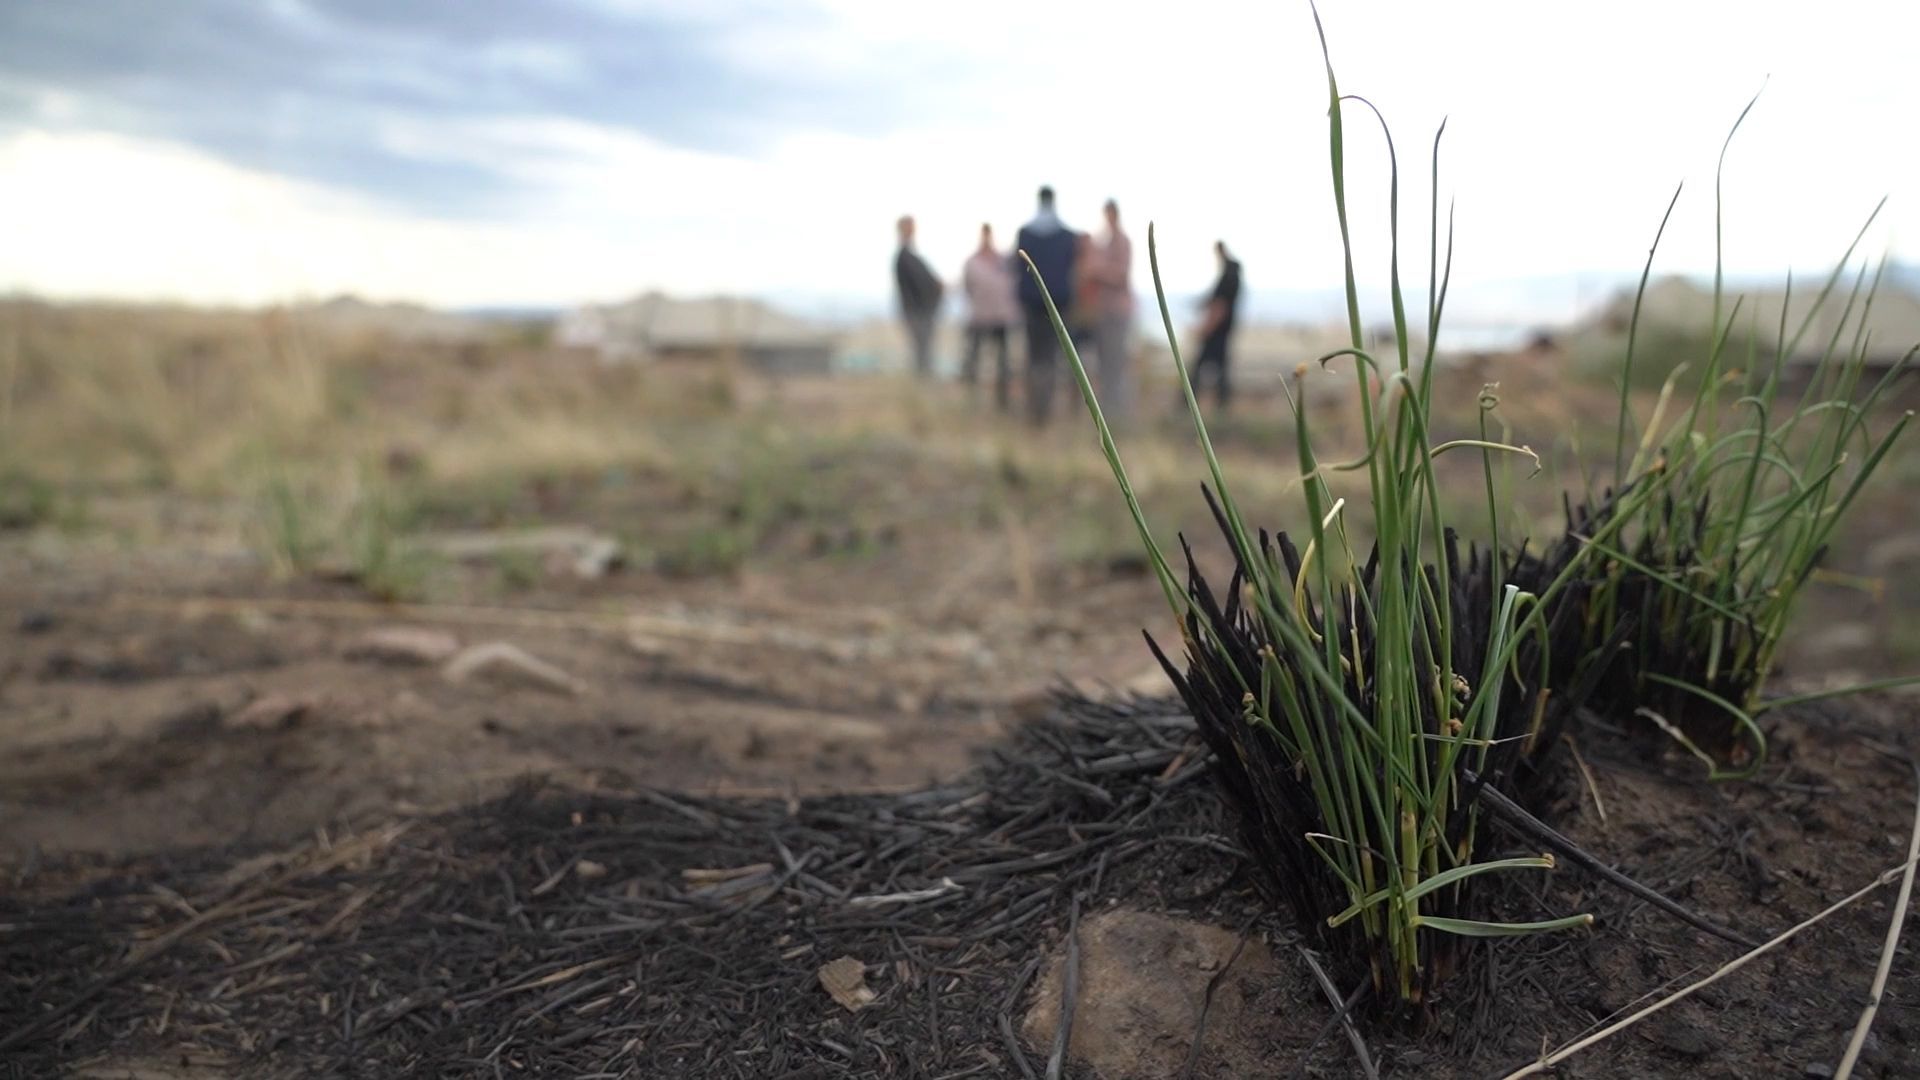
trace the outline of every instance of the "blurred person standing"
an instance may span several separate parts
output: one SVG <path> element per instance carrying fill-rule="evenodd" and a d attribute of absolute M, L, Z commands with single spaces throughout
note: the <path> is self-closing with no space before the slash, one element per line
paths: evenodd
<path fill-rule="evenodd" d="M 1073 311 L 1077 236 L 1063 225 L 1055 210 L 1055 193 L 1049 185 L 1038 191 L 1038 209 L 1035 217 L 1019 230 L 1016 247 L 1028 255 L 1054 304 L 1064 317 Z M 1035 425 L 1044 425 L 1049 418 L 1055 383 L 1059 346 L 1039 283 L 1022 266 L 1017 285 L 1025 324 L 1027 348 L 1026 388 L 1028 415 Z"/>
<path fill-rule="evenodd" d="M 968 305 L 967 339 L 962 368 L 962 378 L 972 392 L 977 385 L 979 357 L 983 347 L 989 340 L 995 347 L 994 401 L 1001 412 L 1009 410 L 1011 374 L 1008 335 L 1013 325 L 1020 317 L 1015 281 L 1016 268 L 1008 258 L 995 249 L 991 224 L 983 224 L 980 229 L 978 248 L 963 267 L 963 285 Z"/>
<path fill-rule="evenodd" d="M 1131 287 L 1131 241 L 1121 227 L 1117 203 L 1109 198 L 1103 209 L 1107 232 L 1092 252 L 1093 271 L 1090 275 L 1098 290 L 1093 312 L 1093 333 L 1096 356 L 1096 386 L 1104 416 L 1121 421 L 1132 412 L 1134 394 L 1130 369 L 1132 332 L 1135 318 L 1135 300 Z"/>
<path fill-rule="evenodd" d="M 1231 256 L 1224 241 L 1217 241 L 1215 246 L 1219 276 L 1205 304 L 1202 326 L 1202 348 L 1189 373 L 1197 397 L 1202 391 L 1202 383 L 1208 371 L 1212 369 L 1218 407 L 1225 412 L 1231 400 L 1230 361 L 1230 339 L 1235 326 L 1242 287 L 1241 264 Z"/>
<path fill-rule="evenodd" d="M 914 248 L 915 220 L 910 214 L 897 221 L 899 244 L 894 267 L 901 311 L 910 341 L 915 377 L 924 379 L 931 374 L 933 330 L 945 287 Z"/>
<path fill-rule="evenodd" d="M 1085 363 L 1089 362 L 1100 303 L 1101 290 L 1094 237 L 1087 233 L 1075 233 L 1075 251 L 1073 305 L 1067 316 L 1070 339 Z"/>

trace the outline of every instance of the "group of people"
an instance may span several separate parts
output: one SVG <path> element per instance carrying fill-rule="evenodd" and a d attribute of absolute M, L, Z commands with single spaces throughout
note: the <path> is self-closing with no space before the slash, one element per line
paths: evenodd
<path fill-rule="evenodd" d="M 1037 426 L 1048 422 L 1059 373 L 1059 339 L 1046 304 L 1050 296 L 1077 350 L 1093 359 L 1089 369 L 1104 414 L 1121 421 L 1133 412 L 1135 393 L 1131 368 L 1131 346 L 1136 313 L 1131 277 L 1132 243 L 1121 226 L 1119 206 L 1111 199 L 1104 204 L 1105 231 L 1098 237 L 1070 230 L 1060 219 L 1051 187 L 1040 188 L 1036 215 L 1019 230 L 1013 254 L 997 250 L 991 225 L 981 225 L 978 247 L 964 265 L 961 281 L 966 301 L 966 340 L 960 378 L 971 387 L 978 387 L 981 354 L 991 347 L 995 356 L 994 399 L 1001 411 L 1011 410 L 1013 371 L 1009 345 L 1017 324 L 1025 329 L 1025 401 L 1028 418 Z M 898 220 L 899 249 L 895 259 L 895 283 L 918 377 L 932 374 L 932 341 L 946 287 L 915 248 L 915 221 L 908 215 Z M 1198 392 L 1209 379 L 1224 410 L 1231 396 L 1228 349 L 1240 297 L 1240 265 L 1221 242 L 1214 245 L 1221 271 L 1202 313 L 1200 352 L 1190 368 Z M 1019 252 L 1033 262 L 1029 274 Z"/>

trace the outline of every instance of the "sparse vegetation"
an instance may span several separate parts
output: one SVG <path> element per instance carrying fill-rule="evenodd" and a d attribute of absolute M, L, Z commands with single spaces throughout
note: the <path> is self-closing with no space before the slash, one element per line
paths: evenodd
<path fill-rule="evenodd" d="M 25 529 L 52 522 L 57 515 L 60 495 L 54 485 L 24 468 L 14 465 L 0 464 L 0 529 Z"/>
<path fill-rule="evenodd" d="M 345 515 L 345 548 L 350 576 L 373 596 L 386 601 L 415 600 L 423 598 L 433 560 L 405 537 L 409 526 L 409 510 L 390 486 L 369 471 L 363 471 Z"/>
<path fill-rule="evenodd" d="M 1671 370 L 1650 415 L 1641 420 L 1632 408 L 1638 299 L 1623 361 L 1612 485 L 1570 512 L 1569 535 L 1604 556 L 1604 570 L 1591 588 L 1576 594 L 1587 635 L 1576 667 L 1598 666 L 1610 709 L 1648 722 L 1705 760 L 1714 776 L 1751 774 L 1765 757 L 1765 738 L 1754 716 L 1799 595 L 1829 549 L 1840 523 L 1911 421 L 1911 410 L 1888 418 L 1882 406 L 1914 352 L 1880 372 L 1869 371 L 1867 322 L 1880 274 L 1853 258 L 1877 207 L 1795 325 L 1784 302 L 1770 336 L 1742 313 L 1742 298 L 1726 298 L 1716 272 L 1711 326 L 1691 397 L 1675 392 L 1687 366 Z M 1818 357 L 1797 396 L 1786 390 L 1790 362 L 1807 345 Z M 1817 322 L 1833 326 L 1823 342 L 1808 338 Z M 1647 257 L 1649 273 L 1666 222 Z M 1614 540 L 1592 535 L 1603 527 L 1617 531 Z M 1771 355 L 1762 355 L 1760 341 L 1771 336 Z"/>
<path fill-rule="evenodd" d="M 1394 356 L 1368 353 L 1348 244 L 1345 269 L 1352 345 L 1322 360 L 1346 357 L 1355 362 L 1363 453 L 1352 461 L 1325 461 L 1317 451 L 1301 388 L 1292 397 L 1307 544 L 1249 529 L 1187 379 L 1180 380 L 1210 476 L 1209 504 L 1235 558 L 1232 580 L 1218 591 L 1189 556 L 1185 582 L 1176 577 L 1146 518 L 1072 341 L 1055 313 L 1056 328 L 1166 598 L 1180 621 L 1185 669 L 1154 647 L 1219 760 L 1222 781 L 1270 891 L 1371 971 L 1376 1003 L 1389 1010 L 1420 1007 L 1459 965 L 1466 939 L 1577 928 L 1592 921 L 1580 914 L 1517 921 L 1490 919 L 1474 887 L 1481 874 L 1553 868 L 1552 856 L 1477 860 L 1480 813 L 1475 793 L 1483 782 L 1522 794 L 1539 758 L 1551 753 L 1577 694 L 1549 697 L 1550 658 L 1572 628 L 1544 620 L 1541 606 L 1568 583 L 1586 553 L 1563 548 L 1557 563 L 1509 557 L 1497 547 L 1463 556 L 1444 515 L 1434 461 L 1452 451 L 1480 457 L 1489 536 L 1502 536 L 1495 458 L 1534 452 L 1487 436 L 1487 419 L 1498 399 L 1482 394 L 1480 438 L 1436 442 L 1432 435 L 1433 355 L 1445 300 L 1451 236 L 1443 256 L 1437 195 L 1432 220 L 1425 352 L 1417 365 L 1399 283 L 1397 171 L 1392 205 Z M 1349 531 L 1347 505 L 1327 481 L 1340 472 L 1364 473 L 1374 542 L 1364 558 Z M 1330 153 L 1337 215 L 1346 240 L 1343 105 L 1329 58 Z M 1149 233 L 1155 284 L 1176 368 L 1180 353 Z"/>
<path fill-rule="evenodd" d="M 260 522 L 258 528 L 261 543 L 270 565 L 283 574 L 303 574 L 316 567 L 325 544 L 315 531 L 314 511 L 305 497 L 296 491 L 293 481 L 283 473 L 277 473 L 263 482 L 258 498 Z"/>
<path fill-rule="evenodd" d="M 524 548 L 506 548 L 494 555 L 494 567 L 502 592 L 517 593 L 533 588 L 540 582 L 543 570 L 542 562 L 538 553 Z"/>
<path fill-rule="evenodd" d="M 1700 754 L 1694 740 L 1659 710 L 1695 719 L 1709 705 L 1749 738 L 1744 772 L 1758 768 L 1765 742 L 1752 717 L 1791 609 L 1846 511 L 1912 416 L 1870 433 L 1872 412 L 1900 370 L 1898 365 L 1863 392 L 1864 311 L 1874 291 L 1861 270 L 1807 389 L 1785 415 L 1777 406 L 1784 365 L 1843 275 L 1852 248 L 1797 331 L 1782 325 L 1771 365 L 1756 363 L 1759 335 L 1748 328 L 1746 365 L 1735 373 L 1727 357 L 1738 304 L 1722 320 L 1717 276 L 1712 344 L 1691 403 L 1666 423 L 1684 367 L 1670 372 L 1644 433 L 1630 434 L 1634 377 L 1631 347 L 1621 375 L 1614 484 L 1568 511 L 1568 533 L 1536 555 L 1513 546 L 1511 461 L 1538 457 L 1493 420 L 1499 401 L 1491 385 L 1481 394 L 1477 437 L 1441 439 L 1433 435 L 1433 354 L 1446 298 L 1452 238 L 1442 247 L 1437 195 L 1433 206 L 1425 339 L 1410 334 L 1399 279 L 1397 165 L 1391 192 L 1393 357 L 1368 349 L 1356 293 L 1345 193 L 1342 104 L 1366 100 L 1341 96 L 1328 63 L 1333 191 L 1343 242 L 1352 345 L 1321 359 L 1353 362 L 1363 448 L 1349 460 L 1330 460 L 1316 448 L 1300 370 L 1292 398 L 1306 545 L 1249 528 L 1190 387 L 1185 398 L 1209 474 L 1208 503 L 1235 559 L 1231 581 L 1217 590 L 1188 553 L 1185 580 L 1175 575 L 1152 529 L 1068 332 L 1055 324 L 1140 537 L 1181 630 L 1183 666 L 1152 645 L 1216 754 L 1222 784 L 1271 891 L 1351 958 L 1365 959 L 1377 1003 L 1418 1008 L 1460 963 L 1460 940 L 1584 926 L 1580 914 L 1513 922 L 1489 918 L 1475 887 L 1484 874 L 1553 867 L 1552 856 L 1477 860 L 1482 787 L 1523 800 L 1580 708 L 1604 683 L 1604 702 L 1651 719 Z M 1442 495 L 1435 460 L 1453 451 L 1478 456 L 1482 485 L 1474 502 Z M 1449 516 L 1466 504 L 1490 547 L 1462 555 Z M 1176 370 L 1186 384 L 1150 231 L 1155 283 Z M 1366 477 L 1359 515 L 1329 482 L 1342 472 Z M 1367 516 L 1373 540 L 1363 559 L 1349 526 Z"/>

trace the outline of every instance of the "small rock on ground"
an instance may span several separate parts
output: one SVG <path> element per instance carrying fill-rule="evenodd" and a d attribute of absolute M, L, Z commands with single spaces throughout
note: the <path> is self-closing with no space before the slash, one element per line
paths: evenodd
<path fill-rule="evenodd" d="M 460 533 L 426 538 L 423 545 L 442 555 L 457 559 L 489 558 L 511 553 L 526 553 L 541 558 L 549 574 L 570 574 L 589 581 L 602 578 L 622 564 L 622 549 L 618 540 L 579 526 L 553 526 L 539 529 L 496 532 Z"/>
<path fill-rule="evenodd" d="M 495 641 L 470 646 L 449 660 L 442 671 L 450 682 L 461 683 L 479 679 L 505 684 L 516 684 L 573 696 L 584 694 L 587 686 L 580 680 L 556 666 L 533 656 L 518 646 L 506 642 Z"/>
<path fill-rule="evenodd" d="M 1154 1080 L 1181 1075 L 1209 982 L 1233 958 L 1240 937 L 1227 929 L 1140 911 L 1115 909 L 1085 918 L 1079 925 L 1078 991 L 1069 1044 L 1069 1057 L 1091 1067 L 1104 1080 Z M 1203 1044 L 1235 1065 L 1236 1045 L 1251 1020 L 1248 987 L 1272 983 L 1286 974 L 1263 942 L 1251 939 L 1215 990 Z M 1050 1052 L 1059 1022 L 1066 948 L 1057 946 L 1038 984 L 1022 1030 L 1028 1042 L 1042 1058 Z"/>
<path fill-rule="evenodd" d="M 289 728 L 301 722 L 318 704 L 318 699 L 310 695 L 275 693 L 269 693 L 253 701 L 224 720 L 227 727 L 256 729 Z"/>
<path fill-rule="evenodd" d="M 565 564 L 574 576 L 584 580 L 599 580 L 620 566 L 622 558 L 621 546 L 618 541 L 607 537 L 596 537 L 584 543 L 573 552 Z"/>
<path fill-rule="evenodd" d="M 460 645 L 458 638 L 448 632 L 426 628 L 394 626 L 370 630 L 354 641 L 345 652 L 349 658 L 400 665 L 416 665 L 425 666 L 443 663 L 459 651 Z"/>

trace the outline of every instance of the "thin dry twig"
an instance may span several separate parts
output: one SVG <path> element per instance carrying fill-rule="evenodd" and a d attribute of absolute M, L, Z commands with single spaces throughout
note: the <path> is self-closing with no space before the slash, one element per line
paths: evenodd
<path fill-rule="evenodd" d="M 1016 595 L 1023 608 L 1036 604 L 1037 590 L 1037 578 L 1032 542 L 1024 526 L 1014 514 L 1006 514 L 1003 519 L 1007 541 L 1008 564 L 1011 569 Z"/>
<path fill-rule="evenodd" d="M 1296 946 L 1336 1012 L 1359 1061 L 1363 1074 L 1370 1080 L 1379 1080 L 1379 1074 L 1372 1060 L 1365 1041 L 1354 1024 L 1338 989 L 1310 951 L 1303 946 Z"/>
<path fill-rule="evenodd" d="M 1036 955 L 1028 963 L 1014 981 L 1002 1003 L 997 1020 L 1004 1047 L 1010 1057 L 1018 1067 L 1023 1080 L 1039 1080 L 1030 1064 L 1011 1023 L 1011 1011 L 1028 983 L 1032 980 L 1044 958 L 1044 955 Z"/>
<path fill-rule="evenodd" d="M 1060 1080 L 1071 1039 L 1072 1028 L 1079 989 L 1079 968 L 1080 954 L 1078 938 L 1078 923 L 1080 899 L 1076 894 L 1070 911 L 1062 980 L 1062 1000 L 1059 1012 L 1059 1020 L 1045 1074 L 1046 1080 Z"/>
<path fill-rule="evenodd" d="M 1209 980 L 1205 989 L 1189 1049 L 1181 1074 L 1182 1078 L 1191 1077 L 1198 1066 L 1203 1050 L 1205 1029 L 1217 989 L 1232 970 L 1244 951 L 1249 940 L 1253 925 L 1261 916 L 1256 912 L 1242 927 L 1235 947 L 1226 962 Z"/>
<path fill-rule="evenodd" d="M 1528 812 L 1502 793 L 1489 785 L 1479 785 L 1477 799 L 1507 824 L 1536 839 L 1591 873 L 1693 926 L 1744 948 L 1753 949 L 1756 942 L 1695 913 L 1653 889 L 1613 869 Z M 1478 783 L 1478 778 L 1470 769 L 1465 774 L 1470 783 Z"/>
<path fill-rule="evenodd" d="M 1580 752 L 1576 741 L 1571 733 L 1563 734 L 1563 739 L 1593 801 L 1598 815 L 1600 825 L 1604 831 L 1608 823 L 1608 814 L 1593 773 Z"/>
<path fill-rule="evenodd" d="M 1916 865 L 1920 865 L 1920 795 L 1917 794 L 1914 818 L 1905 870 L 1897 899 L 1866 1004 L 1857 1023 L 1840 1064 L 1834 1073 L 1834 1080 L 1847 1080 L 1856 1064 L 1881 1002 L 1910 904 Z M 1916 780 L 1920 782 L 1920 765 L 1910 761 Z"/>
<path fill-rule="evenodd" d="M 1722 966 L 1709 975 L 1625 1018 L 1506 1075 L 1502 1080 L 1512 1080 L 1540 1074 L 1575 1054 L 1600 1042 L 1733 973 L 1750 962 L 1861 899 L 1903 873 L 1911 871 L 1915 861 L 1910 860 L 1887 870 L 1870 883 L 1761 945 Z"/>

